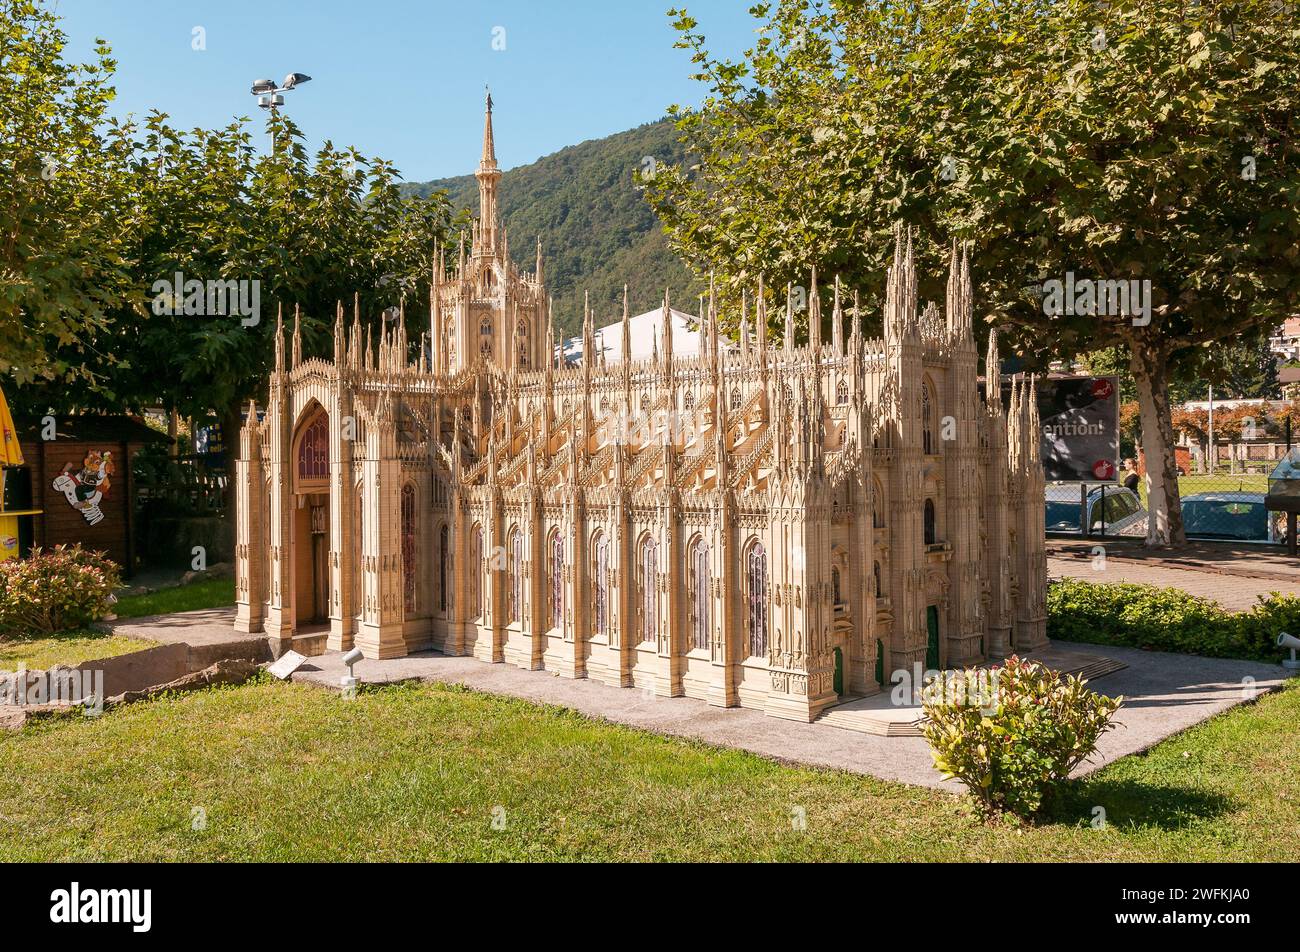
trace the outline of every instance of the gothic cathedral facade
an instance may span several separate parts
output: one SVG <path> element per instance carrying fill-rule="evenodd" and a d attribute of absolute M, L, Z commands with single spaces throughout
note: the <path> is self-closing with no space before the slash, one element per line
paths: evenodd
<path fill-rule="evenodd" d="M 994 333 L 989 339 L 985 395 L 979 393 L 971 282 L 965 254 L 952 253 L 944 314 L 932 303 L 919 310 L 910 238 L 898 237 L 888 278 L 882 338 L 867 339 L 835 287 L 827 342 L 814 274 L 806 340 L 797 341 L 787 305 L 783 340 L 768 340 L 767 297 L 760 288 L 734 342 L 722 342 L 713 303 L 701 317 L 699 354 L 675 358 L 665 302 L 664 331 L 651 358 L 632 359 L 625 303 L 621 360 L 583 358 L 577 366 L 558 365 L 539 249 L 533 273 L 515 268 L 497 210 L 499 181 L 489 98 L 480 167 L 480 216 L 452 268 L 440 252 L 433 276 L 429 332 L 410 347 L 403 319 L 373 347 L 356 314 L 350 330 L 336 317 L 332 359 L 303 358 L 296 323 L 288 345 L 281 325 L 264 414 L 251 405 L 238 443 L 237 629 L 265 633 L 275 652 L 361 649 L 366 658 L 387 659 L 429 649 L 481 659 L 809 721 L 840 698 L 888 689 L 893 671 L 965 666 L 1045 647 L 1044 489 L 1033 381 L 1015 377 L 1004 407 Z M 583 355 L 595 355 L 592 313 L 586 313 Z"/>

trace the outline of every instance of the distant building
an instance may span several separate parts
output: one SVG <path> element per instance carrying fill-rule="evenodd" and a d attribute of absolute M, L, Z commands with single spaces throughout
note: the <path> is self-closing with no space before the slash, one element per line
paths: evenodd
<path fill-rule="evenodd" d="M 391 658 L 430 648 L 461 655 L 809 721 L 843 695 L 879 692 L 895 671 L 972 665 L 1044 647 L 1046 640 L 1045 494 L 1033 380 L 1015 378 L 1009 408 L 1003 405 L 995 334 L 989 339 L 987 400 L 980 398 L 969 265 L 953 247 L 944 313 L 933 302 L 920 309 L 911 239 L 898 235 L 888 276 L 882 338 L 867 339 L 835 295 L 823 341 L 823 307 L 813 275 L 807 342 L 799 342 L 787 307 L 782 341 L 768 341 L 768 302 L 760 287 L 731 347 L 723 344 L 714 302 L 693 331 L 690 316 L 665 307 L 601 329 L 585 314 L 581 365 L 557 362 L 539 252 L 535 272 L 520 275 L 510 261 L 497 209 L 497 169 L 489 98 L 479 179 L 481 216 L 453 271 L 440 259 L 433 281 L 429 347 L 410 349 L 403 323 L 371 345 L 356 316 L 350 334 L 337 316 L 332 359 L 304 358 L 296 322 L 289 348 L 281 325 L 264 419 L 251 407 L 240 440 L 237 569 L 238 629 L 266 632 L 274 649 L 315 653 L 359 647 L 367 658 Z"/>
<path fill-rule="evenodd" d="M 1282 325 L 1278 327 L 1269 339 L 1269 345 L 1272 352 L 1278 356 L 1280 361 L 1284 363 L 1291 363 L 1300 362 L 1300 316 L 1295 316 L 1286 319 Z"/>

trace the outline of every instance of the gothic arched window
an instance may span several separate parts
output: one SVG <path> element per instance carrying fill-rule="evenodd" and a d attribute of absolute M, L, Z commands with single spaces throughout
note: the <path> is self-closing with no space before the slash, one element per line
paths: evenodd
<path fill-rule="evenodd" d="M 768 584 L 766 552 L 762 544 L 756 541 L 750 547 L 746 555 L 745 574 L 746 624 L 750 656 L 765 657 L 767 653 L 767 592 Z"/>
<path fill-rule="evenodd" d="M 598 532 L 595 538 L 593 548 L 592 579 L 593 603 L 593 617 L 595 634 L 608 635 L 608 579 L 609 545 L 603 533 Z"/>
<path fill-rule="evenodd" d="M 446 613 L 451 603 L 450 582 L 451 578 L 450 565 L 449 527 L 445 524 L 440 528 L 439 539 L 439 610 Z"/>
<path fill-rule="evenodd" d="M 657 547 L 655 541 L 647 535 L 641 543 L 638 564 L 641 624 L 641 641 L 646 642 L 654 642 L 657 638 Z"/>
<path fill-rule="evenodd" d="M 481 526 L 476 525 L 471 536 L 471 564 L 473 568 L 470 578 L 473 588 L 471 596 L 476 618 L 484 614 L 482 577 L 483 573 L 483 532 Z"/>
<path fill-rule="evenodd" d="M 735 411 L 741 410 L 742 402 L 742 394 L 740 388 L 734 388 L 731 392 L 729 406 L 730 410 Z"/>
<path fill-rule="evenodd" d="M 564 542 L 561 534 L 557 528 L 551 532 L 548 543 L 549 568 L 548 577 L 551 628 L 561 628 L 563 624 L 564 600 Z"/>
<path fill-rule="evenodd" d="M 924 543 L 927 545 L 933 545 L 936 541 L 935 512 L 934 501 L 928 498 L 924 501 L 923 522 Z"/>
<path fill-rule="evenodd" d="M 689 558 L 690 583 L 689 587 L 692 627 L 692 648 L 699 650 L 709 649 L 710 631 L 710 588 L 709 547 L 703 539 L 696 539 L 691 548 Z"/>
<path fill-rule="evenodd" d="M 841 575 L 838 567 L 833 566 L 831 572 L 833 599 L 833 604 L 838 605 L 843 603 L 841 592 Z"/>
<path fill-rule="evenodd" d="M 519 529 L 515 528 L 512 532 L 510 538 L 509 575 L 509 593 L 508 616 L 510 623 L 518 623 L 522 616 L 523 590 L 523 546 L 522 535 Z"/>
<path fill-rule="evenodd" d="M 328 422 L 327 414 L 320 412 L 306 427 L 299 442 L 297 461 L 297 475 L 300 480 L 328 479 L 330 464 Z"/>
<path fill-rule="evenodd" d="M 877 481 L 873 480 L 871 488 L 871 498 L 872 524 L 874 528 L 883 528 L 885 524 L 883 507 L 884 501 L 883 493 Z"/>
<path fill-rule="evenodd" d="M 933 435 L 933 401 L 929 381 L 923 381 L 922 388 L 922 403 L 921 407 L 923 438 L 923 452 L 928 455 L 935 452 L 935 445 Z"/>
<path fill-rule="evenodd" d="M 842 405 L 848 403 L 848 388 L 846 382 L 842 380 L 838 382 L 836 389 L 836 403 Z"/>
<path fill-rule="evenodd" d="M 400 526 L 404 600 L 406 614 L 414 614 L 416 610 L 416 524 L 415 487 L 408 482 L 401 490 L 401 528 Z"/>
<path fill-rule="evenodd" d="M 493 324 L 490 317 L 485 316 L 481 319 L 480 326 L 480 334 L 484 336 L 491 336 L 493 332 Z"/>
<path fill-rule="evenodd" d="M 687 391 L 683 398 L 683 409 L 688 411 L 694 408 L 695 404 L 695 397 L 693 392 Z"/>
<path fill-rule="evenodd" d="M 880 562 L 873 562 L 873 573 L 875 588 L 874 594 L 878 597 L 882 595 L 882 579 Z"/>

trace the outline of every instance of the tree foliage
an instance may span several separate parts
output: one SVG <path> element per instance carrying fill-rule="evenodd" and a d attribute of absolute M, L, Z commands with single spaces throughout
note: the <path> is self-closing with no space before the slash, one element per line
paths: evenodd
<path fill-rule="evenodd" d="M 739 61 L 713 57 L 696 20 L 681 10 L 671 14 L 709 92 L 701 107 L 673 109 L 692 164 L 660 171 L 648 193 L 674 247 L 699 271 L 712 271 L 732 297 L 766 271 L 769 287 L 801 280 L 812 263 L 864 290 L 877 315 L 891 230 L 899 222 L 917 227 L 922 271 L 928 281 L 939 279 L 949 239 L 970 240 L 978 308 L 1029 365 L 1106 347 L 1123 347 L 1137 388 L 1146 456 L 1153 461 L 1151 543 L 1181 540 L 1167 388 L 1171 368 L 1248 330 L 1282 321 L 1300 301 L 1300 152 L 1294 129 L 1300 65 L 1295 11 L 1272 0 L 1238 2 L 978 0 L 882 0 L 876 3 L 783 0 L 755 5 L 760 37 Z M 1084 279 L 1151 281 L 1151 320 L 1143 325 L 1128 316 L 1048 316 L 1042 306 L 1043 283 L 1072 273 Z M 923 282 L 920 293 L 938 299 L 941 288 Z"/>

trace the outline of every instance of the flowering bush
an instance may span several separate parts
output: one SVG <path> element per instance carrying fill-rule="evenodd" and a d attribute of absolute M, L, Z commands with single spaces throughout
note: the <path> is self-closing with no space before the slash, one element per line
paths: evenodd
<path fill-rule="evenodd" d="M 120 584 L 120 568 L 102 554 L 84 550 L 79 546 L 60 546 L 48 552 L 35 548 L 27 559 L 10 560 L 0 564 L 0 634 L 24 637 L 52 633 L 82 626 L 105 615 L 115 600 L 112 593 Z"/>
<path fill-rule="evenodd" d="M 946 778 L 954 778 L 965 784 L 985 819 L 1007 811 L 1025 819 L 1037 815 L 1068 779 L 1070 772 L 1095 750 L 1097 739 L 1112 726 L 1111 719 L 1124 698 L 1109 699 L 1086 688 L 1082 678 L 1061 675 L 1039 663 L 1011 657 L 1002 667 L 984 671 L 951 672 L 924 686 L 921 703 L 928 720 L 922 727 L 938 768 Z"/>

